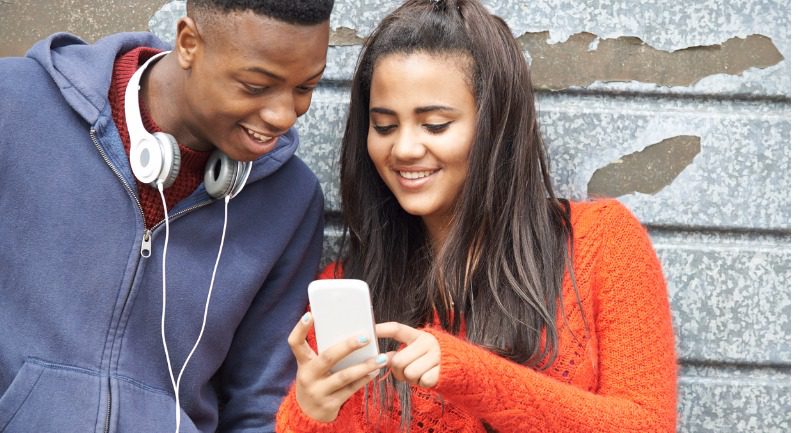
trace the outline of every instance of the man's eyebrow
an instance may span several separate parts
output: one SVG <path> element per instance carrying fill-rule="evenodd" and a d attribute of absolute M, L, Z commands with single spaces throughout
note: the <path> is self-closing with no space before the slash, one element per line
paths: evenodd
<path fill-rule="evenodd" d="M 255 66 L 245 67 L 244 70 L 249 72 L 253 72 L 265 75 L 275 80 L 280 81 L 285 81 L 284 78 L 272 72 L 261 67 Z"/>
<path fill-rule="evenodd" d="M 317 73 L 312 75 L 304 81 L 309 81 L 321 76 L 324 72 L 326 68 L 327 64 L 327 62 Z"/>
<path fill-rule="evenodd" d="M 265 75 L 273 79 L 282 82 L 286 80 L 279 75 L 261 67 L 257 66 L 251 66 L 243 69 L 249 72 L 253 72 Z M 304 81 L 309 81 L 318 77 L 322 75 L 326 67 L 325 64 L 318 72 L 312 75 Z"/>

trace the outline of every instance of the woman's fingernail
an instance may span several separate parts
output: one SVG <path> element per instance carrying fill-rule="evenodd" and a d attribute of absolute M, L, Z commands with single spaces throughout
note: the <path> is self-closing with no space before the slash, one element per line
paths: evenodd
<path fill-rule="evenodd" d="M 387 356 L 384 354 L 379 354 L 375 359 L 375 360 L 378 365 L 382 365 L 386 363 L 387 361 Z"/>
<path fill-rule="evenodd" d="M 361 344 L 365 344 L 369 341 L 367 337 L 363 336 L 359 336 L 358 339 L 358 343 Z"/>
<path fill-rule="evenodd" d="M 303 323 L 307 323 L 309 322 L 311 318 L 311 314 L 308 312 L 306 312 L 302 317 L 302 321 Z"/>

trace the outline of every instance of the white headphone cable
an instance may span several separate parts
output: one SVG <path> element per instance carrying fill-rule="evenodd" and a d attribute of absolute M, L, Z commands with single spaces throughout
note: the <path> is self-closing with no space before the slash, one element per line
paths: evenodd
<path fill-rule="evenodd" d="M 167 299 L 166 290 L 166 258 L 169 239 L 169 219 L 163 187 L 163 182 L 159 181 L 157 186 L 162 202 L 165 218 L 165 242 L 162 254 L 162 304 L 161 327 L 161 337 L 168 368 L 171 383 L 176 401 L 176 433 L 178 433 L 180 422 L 179 397 L 171 363 L 165 335 L 165 326 L 166 304 Z"/>
<path fill-rule="evenodd" d="M 179 373 L 177 381 L 176 396 L 179 392 L 181 379 L 190 359 L 193 355 L 199 344 L 206 326 L 209 307 L 217 270 L 223 248 L 228 218 L 228 204 L 230 200 L 230 195 L 225 195 L 224 212 L 224 219 L 222 236 L 217 256 L 215 262 L 205 305 L 203 319 L 200 332 L 194 345 L 187 357 Z"/>
<path fill-rule="evenodd" d="M 194 353 L 200 342 L 206 326 L 209 307 L 217 270 L 223 247 L 227 227 L 228 213 L 228 206 L 231 196 L 225 195 L 223 231 L 221 238 L 220 245 L 213 269 L 211 280 L 204 309 L 203 321 L 200 332 L 194 345 L 183 364 L 176 382 L 172 368 L 165 334 L 166 296 L 166 258 L 169 239 L 169 217 L 163 190 L 163 183 L 158 181 L 157 186 L 162 202 L 165 218 L 165 242 L 162 257 L 162 301 L 161 334 L 162 340 L 171 382 L 175 396 L 176 403 L 175 408 L 176 428 L 175 433 L 179 433 L 180 427 L 180 399 L 179 392 L 181 379 L 190 359 Z"/>

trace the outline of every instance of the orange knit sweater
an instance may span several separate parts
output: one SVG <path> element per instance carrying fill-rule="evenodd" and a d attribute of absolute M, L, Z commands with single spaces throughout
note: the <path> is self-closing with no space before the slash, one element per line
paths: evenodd
<path fill-rule="evenodd" d="M 579 433 L 674 432 L 676 423 L 677 368 L 666 285 L 657 259 L 645 230 L 630 212 L 616 200 L 572 203 L 572 221 L 575 238 L 574 269 L 582 306 L 588 322 L 588 331 L 582 319 L 570 278 L 564 277 L 564 309 L 558 316 L 559 351 L 555 363 L 545 371 L 538 371 L 505 359 L 431 325 L 423 329 L 438 338 L 441 349 L 440 379 L 433 389 L 413 388 L 411 433 L 453 432 L 484 432 L 483 421 L 499 433 L 559 432 Z M 364 414 L 364 390 L 359 391 L 343 405 L 336 420 L 330 423 L 321 423 L 307 417 L 298 406 L 292 386 L 277 415 L 277 431 L 285 433 L 319 432 L 324 433 L 400 432 L 398 413 L 380 417 L 377 408 L 370 407 L 369 418 Z"/>

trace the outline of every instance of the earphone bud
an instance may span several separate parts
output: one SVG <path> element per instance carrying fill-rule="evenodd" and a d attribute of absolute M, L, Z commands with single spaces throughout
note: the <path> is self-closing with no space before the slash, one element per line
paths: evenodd
<path fill-rule="evenodd" d="M 166 188 L 172 185 L 178 175 L 180 167 L 180 149 L 173 135 L 162 132 L 150 133 L 144 128 L 139 107 L 140 80 L 144 72 L 153 61 L 169 53 L 166 51 L 150 57 L 133 75 L 127 85 L 124 98 L 125 116 L 131 142 L 130 155 L 131 168 L 135 177 L 143 183 L 155 186 L 160 183 Z M 219 150 L 215 150 L 209 158 L 205 169 L 204 184 L 209 195 L 217 200 L 226 196 L 234 197 L 243 189 L 252 167 L 252 163 L 233 160 Z"/>

